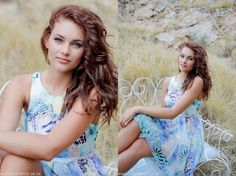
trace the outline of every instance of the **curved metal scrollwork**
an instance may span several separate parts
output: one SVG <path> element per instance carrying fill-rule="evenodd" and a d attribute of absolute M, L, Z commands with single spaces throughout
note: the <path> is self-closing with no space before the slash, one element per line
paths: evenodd
<path fill-rule="evenodd" d="M 116 161 L 112 161 L 106 166 L 105 167 L 105 168 L 107 175 L 112 176 L 117 176 L 118 172 L 117 162 Z"/>

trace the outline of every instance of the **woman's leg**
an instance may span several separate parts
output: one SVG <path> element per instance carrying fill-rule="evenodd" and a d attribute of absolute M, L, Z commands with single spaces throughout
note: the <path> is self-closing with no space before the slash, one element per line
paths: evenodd
<path fill-rule="evenodd" d="M 127 172 L 128 170 L 138 162 L 138 160 L 144 157 L 152 156 L 152 153 L 145 139 L 139 138 L 134 141 L 130 147 L 118 155 L 118 170 L 120 174 Z"/>
<path fill-rule="evenodd" d="M 0 150 L 0 169 L 1 167 L 1 166 L 3 159 L 7 153 L 4 151 Z"/>
<path fill-rule="evenodd" d="M 138 137 L 141 131 L 140 130 L 138 124 L 135 120 L 132 120 L 128 125 L 120 130 L 118 134 L 118 154 L 122 152 L 130 146 Z"/>
<path fill-rule="evenodd" d="M 2 162 L 0 172 L 0 176 L 1 174 L 6 175 L 10 175 L 14 174 L 15 175 L 19 174 L 20 175 L 33 175 L 42 176 L 43 174 L 43 173 L 39 160 L 34 160 L 17 156 L 9 154 L 7 154 L 2 160 Z"/>

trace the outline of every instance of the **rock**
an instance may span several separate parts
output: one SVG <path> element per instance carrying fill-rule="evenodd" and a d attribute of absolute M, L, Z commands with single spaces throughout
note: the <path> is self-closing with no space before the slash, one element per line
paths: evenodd
<path fill-rule="evenodd" d="M 223 28 L 223 30 L 230 28 L 234 29 L 235 31 L 236 29 L 236 13 L 228 15 L 224 18 L 223 18 L 222 22 Z"/>
<path fill-rule="evenodd" d="M 152 17 L 157 16 L 157 12 L 155 11 L 157 6 L 158 6 L 158 3 L 154 1 L 152 2 L 150 2 L 144 6 L 138 9 L 138 7 L 136 7 L 136 10 L 135 15 L 137 18 L 137 19 L 141 20 L 148 19 Z"/>
<path fill-rule="evenodd" d="M 165 15 L 165 18 L 172 18 L 176 16 L 176 13 L 173 11 L 171 11 Z"/>
<path fill-rule="evenodd" d="M 155 11 L 160 13 L 161 12 L 163 11 L 168 4 L 168 1 L 166 0 L 159 0 L 155 3 L 157 4 L 155 10 Z"/>
<path fill-rule="evenodd" d="M 192 38 L 190 36 L 191 34 L 189 30 L 179 30 L 176 34 L 176 38 L 180 39 L 181 40 L 185 38 L 190 38 L 188 39 Z"/>
<path fill-rule="evenodd" d="M 148 4 L 148 1 L 146 0 L 141 0 L 136 3 L 141 4 L 139 5 L 144 6 Z"/>
<path fill-rule="evenodd" d="M 197 17 L 194 13 L 194 15 L 190 15 L 185 17 L 186 18 L 183 18 L 179 24 L 179 26 L 183 27 L 187 27 L 192 26 L 198 23 Z"/>
<path fill-rule="evenodd" d="M 141 20 L 152 17 L 154 14 L 153 10 L 149 8 L 146 6 L 140 9 L 135 12 L 135 17 L 136 15 L 137 19 Z"/>
<path fill-rule="evenodd" d="M 176 31 L 171 31 L 173 32 L 169 32 L 161 33 L 157 35 L 156 36 L 155 38 L 162 42 L 166 43 L 167 45 L 171 45 L 174 40 L 176 35 Z"/>
<path fill-rule="evenodd" d="M 213 26 L 211 21 L 204 21 L 206 22 L 202 22 L 194 26 L 187 29 L 190 33 L 190 35 L 193 39 L 197 41 L 206 43 L 208 45 L 217 39 L 217 35 L 216 34 L 213 30 Z"/>

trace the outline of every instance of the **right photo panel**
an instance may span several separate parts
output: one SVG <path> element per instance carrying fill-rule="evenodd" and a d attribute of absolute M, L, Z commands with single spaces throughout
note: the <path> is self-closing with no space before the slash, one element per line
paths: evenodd
<path fill-rule="evenodd" d="M 225 176 L 236 175 L 236 120 L 235 115 L 236 107 L 236 0 L 181 0 L 177 1 L 173 0 L 142 0 L 138 1 L 130 0 L 118 0 L 118 61 L 119 83 L 119 106 L 118 113 L 119 121 L 118 144 L 118 175 L 131 176 L 197 176 L 220 175 Z"/>

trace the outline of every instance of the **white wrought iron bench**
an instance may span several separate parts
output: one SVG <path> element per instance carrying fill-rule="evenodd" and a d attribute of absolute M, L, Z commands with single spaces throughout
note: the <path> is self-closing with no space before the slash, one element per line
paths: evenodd
<path fill-rule="evenodd" d="M 211 175 L 209 176 L 218 175 L 222 175 L 229 176 L 231 172 L 231 164 L 227 156 L 227 150 L 225 147 L 230 140 L 234 136 L 228 131 L 223 129 L 218 125 L 213 123 L 209 120 L 206 117 L 202 116 L 202 120 L 204 129 L 205 142 L 205 148 L 209 149 L 205 153 L 206 159 L 208 160 L 198 165 L 194 174 L 195 175 Z M 118 115 L 120 118 L 126 109 L 136 104 L 141 105 L 150 106 L 158 104 L 160 98 L 161 86 L 165 78 L 154 80 L 152 80 L 146 77 L 139 77 L 132 83 L 128 81 L 123 79 L 119 79 L 119 110 Z M 145 164 L 154 165 L 154 158 L 144 158 L 139 161 L 126 175 L 128 176 L 132 176 L 132 169 L 137 171 L 138 167 L 143 167 Z M 152 175 L 158 176 L 158 173 L 155 173 L 155 167 L 151 173 Z M 150 171 L 144 173 L 140 173 L 140 175 L 150 175 Z"/>
<path fill-rule="evenodd" d="M 105 166 L 105 170 L 108 176 L 117 176 L 118 174 L 117 160 L 116 159 L 112 159 L 114 160 L 111 160 L 109 164 Z M 1 87 L 0 92 L 0 96 L 1 96 L 3 92 L 6 87 L 10 82 L 10 80 L 7 82 Z M 22 130 L 22 126 L 21 128 L 20 124 L 16 130 L 17 131 L 18 131 Z M 24 113 L 23 111 L 22 113 Z"/>

